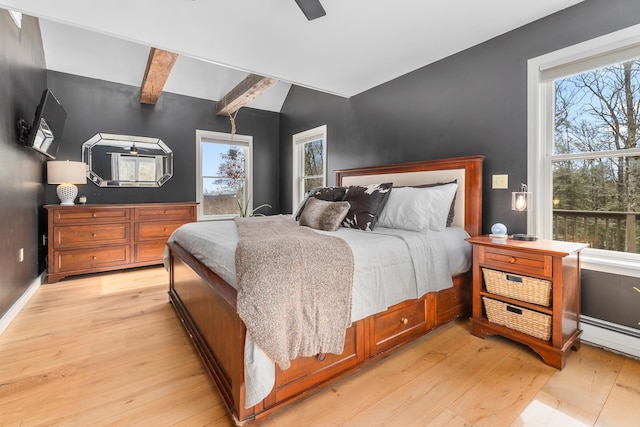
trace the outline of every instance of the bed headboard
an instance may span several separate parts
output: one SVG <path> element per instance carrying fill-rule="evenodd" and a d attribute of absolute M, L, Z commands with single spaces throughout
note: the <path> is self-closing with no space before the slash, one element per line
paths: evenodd
<path fill-rule="evenodd" d="M 453 224 L 463 228 L 472 236 L 482 235 L 482 167 L 484 156 L 468 156 L 464 157 L 404 163 L 379 166 L 336 170 L 336 185 L 343 186 L 390 182 L 395 186 L 419 185 L 440 182 L 447 182 L 457 179 L 458 187 L 455 205 L 455 213 Z"/>

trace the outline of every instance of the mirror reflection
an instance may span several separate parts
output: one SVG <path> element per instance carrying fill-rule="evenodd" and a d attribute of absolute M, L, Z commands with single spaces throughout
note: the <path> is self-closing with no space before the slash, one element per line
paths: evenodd
<path fill-rule="evenodd" d="M 82 144 L 82 160 L 89 165 L 88 178 L 99 187 L 160 187 L 173 175 L 173 156 L 172 151 L 162 140 L 155 138 L 99 133 Z"/>

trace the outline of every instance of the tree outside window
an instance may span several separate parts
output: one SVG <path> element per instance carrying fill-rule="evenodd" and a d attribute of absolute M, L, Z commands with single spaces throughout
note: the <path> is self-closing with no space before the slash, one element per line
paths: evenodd
<path fill-rule="evenodd" d="M 327 129 L 325 125 L 293 135 L 293 190 L 292 195 L 293 205 L 292 207 L 294 212 L 307 193 L 313 188 L 326 185 L 326 137 Z"/>
<path fill-rule="evenodd" d="M 556 239 L 589 242 L 592 248 L 639 253 L 640 243 L 638 232 L 640 197 L 638 186 L 640 182 L 640 154 L 639 149 L 640 111 L 640 58 L 555 80 L 555 111 L 554 148 L 551 160 L 553 178 L 553 234 Z"/>
<path fill-rule="evenodd" d="M 235 135 L 233 139 L 231 135 L 208 131 L 197 131 L 198 151 L 198 190 L 197 199 L 199 203 L 198 210 L 198 219 L 218 219 L 229 218 L 241 214 L 240 205 L 251 207 L 251 160 L 252 140 L 251 136 Z"/>

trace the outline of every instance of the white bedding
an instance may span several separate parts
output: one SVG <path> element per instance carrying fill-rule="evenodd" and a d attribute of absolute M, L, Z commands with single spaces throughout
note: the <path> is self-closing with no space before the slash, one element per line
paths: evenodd
<path fill-rule="evenodd" d="M 334 232 L 314 231 L 339 237 L 348 242 L 354 257 L 353 298 L 351 320 L 356 321 L 384 310 L 404 300 L 418 298 L 428 292 L 444 289 L 452 286 L 451 276 L 468 270 L 471 265 L 471 246 L 464 239 L 469 236 L 464 229 L 457 227 L 448 227 L 444 231 L 423 233 L 377 227 L 373 232 L 342 228 Z M 191 223 L 184 225 L 175 231 L 169 240 L 176 242 L 231 285 L 236 287 L 235 270 L 235 249 L 238 238 L 235 224 L 232 220 Z M 246 408 L 255 405 L 270 393 L 275 381 L 275 368 L 273 362 L 247 337 L 245 348 L 245 364 Z"/>

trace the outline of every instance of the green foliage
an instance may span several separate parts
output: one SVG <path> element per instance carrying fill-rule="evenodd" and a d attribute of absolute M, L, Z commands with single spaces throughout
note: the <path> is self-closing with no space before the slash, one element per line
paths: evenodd
<path fill-rule="evenodd" d="M 244 204 L 238 199 L 237 202 L 240 212 L 240 217 L 256 217 L 263 216 L 265 215 L 256 211 L 264 207 L 272 208 L 272 206 L 268 204 L 263 204 L 259 206 L 252 210 L 249 210 L 250 200 L 251 199 L 247 199 Z"/>

